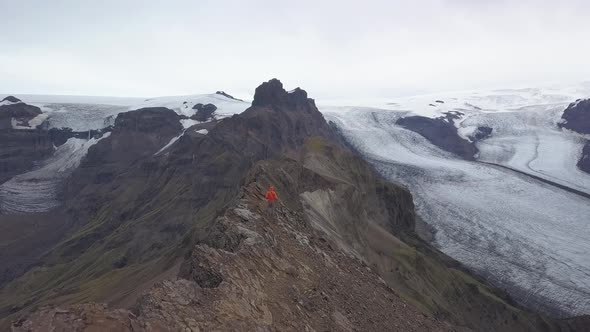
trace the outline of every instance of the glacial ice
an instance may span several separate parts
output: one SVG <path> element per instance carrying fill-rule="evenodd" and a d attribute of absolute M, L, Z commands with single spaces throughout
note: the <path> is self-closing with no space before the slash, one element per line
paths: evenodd
<path fill-rule="evenodd" d="M 482 275 L 498 286 L 509 290 L 515 299 L 530 307 L 563 317 L 590 313 L 590 200 L 586 198 L 513 171 L 484 163 L 466 161 L 439 149 L 420 135 L 395 125 L 397 118 L 410 114 L 436 117 L 447 111 L 460 109 L 465 114 L 459 125 L 465 128 L 485 125 L 494 128 L 491 137 L 478 143 L 480 151 L 479 160 L 513 168 L 590 194 L 590 174 L 581 172 L 575 165 L 583 144 L 583 136 L 559 129 L 556 124 L 567 104 L 585 95 L 590 96 L 589 90 L 544 91 L 537 89 L 526 89 L 452 95 L 441 95 L 394 100 L 377 108 L 363 107 L 319 107 L 327 119 L 336 123 L 348 140 L 387 178 L 407 186 L 413 193 L 418 214 L 436 229 L 435 243 L 441 250 Z M 446 102 L 435 107 L 427 106 L 437 98 Z"/>

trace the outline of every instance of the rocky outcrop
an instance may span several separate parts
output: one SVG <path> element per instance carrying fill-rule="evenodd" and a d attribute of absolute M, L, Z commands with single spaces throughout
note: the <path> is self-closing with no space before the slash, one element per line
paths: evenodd
<path fill-rule="evenodd" d="M 0 105 L 0 129 L 9 129 L 13 127 L 13 122 L 20 126 L 28 127 L 28 121 L 41 114 L 42 114 L 40 108 L 20 102 L 21 101 L 15 98 L 11 100 L 17 100 L 19 101 L 11 104 L 6 104 Z"/>
<path fill-rule="evenodd" d="M 221 95 L 227 98 L 239 101 L 244 101 L 241 99 L 236 98 L 231 95 L 230 95 L 223 91 L 216 91 L 216 94 Z"/>
<path fill-rule="evenodd" d="M 584 100 L 578 100 L 575 102 L 570 104 L 564 111 L 562 117 L 563 122 L 559 124 L 560 127 L 575 131 L 581 134 L 590 134 L 590 99 L 586 99 Z M 587 173 L 590 173 L 590 142 L 587 142 L 577 163 L 578 168 Z"/>
<path fill-rule="evenodd" d="M 481 127 L 477 127 L 475 131 L 471 134 L 469 138 L 473 141 L 483 140 L 484 139 L 490 137 L 493 131 L 493 128 L 485 126 L 479 126 Z"/>
<path fill-rule="evenodd" d="M 575 102 L 570 104 L 564 111 L 562 117 L 561 117 L 563 121 L 560 125 L 560 127 L 569 129 L 577 132 L 583 134 L 590 134 L 590 99 L 586 99 L 584 100 L 578 100 Z"/>
<path fill-rule="evenodd" d="M 190 118 L 197 121 L 204 122 L 212 120 L 214 118 L 214 114 L 217 109 L 217 107 L 213 104 L 206 104 L 198 103 L 193 106 L 193 109 L 197 110 L 196 111 L 196 113 L 192 116 Z"/>
<path fill-rule="evenodd" d="M 450 152 L 467 160 L 474 160 L 474 157 L 478 151 L 474 144 L 460 137 L 454 124 L 447 117 L 431 118 L 420 116 L 410 116 L 398 119 L 397 124 L 418 133 L 443 150 Z"/>

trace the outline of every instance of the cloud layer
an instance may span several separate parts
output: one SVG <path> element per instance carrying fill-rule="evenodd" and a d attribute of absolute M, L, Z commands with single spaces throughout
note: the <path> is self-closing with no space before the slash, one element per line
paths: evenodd
<path fill-rule="evenodd" d="M 200 93 L 222 89 L 239 94 L 249 93 L 259 83 L 272 77 L 279 77 L 289 86 L 303 86 L 315 96 L 329 98 L 347 97 L 351 95 L 380 97 L 437 91 L 489 87 L 533 86 L 546 82 L 566 82 L 584 80 L 590 77 L 590 44 L 585 41 L 590 30 L 590 21 L 584 16 L 590 9 L 586 1 L 479 1 L 457 0 L 391 1 L 230 1 L 41 1 L 0 1 L 0 91 L 8 93 L 44 93 L 141 96 Z"/>

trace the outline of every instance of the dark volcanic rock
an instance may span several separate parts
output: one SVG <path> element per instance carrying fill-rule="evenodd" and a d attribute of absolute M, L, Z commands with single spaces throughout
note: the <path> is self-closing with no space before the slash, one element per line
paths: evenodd
<path fill-rule="evenodd" d="M 50 128 L 47 132 L 52 143 L 57 147 L 63 145 L 68 139 L 72 138 L 85 139 L 98 138 L 103 136 L 107 132 L 112 131 L 112 126 L 111 126 L 98 130 L 92 130 L 80 132 L 73 131 L 70 127 L 54 128 Z"/>
<path fill-rule="evenodd" d="M 157 133 L 163 130 L 166 131 L 168 130 L 179 131 L 183 128 L 179 121 L 180 119 L 177 113 L 167 108 L 161 107 L 150 107 L 122 113 L 119 114 L 115 120 L 114 131 L 127 132 Z"/>
<path fill-rule="evenodd" d="M 562 118 L 564 120 L 562 124 L 559 124 L 560 127 L 575 131 L 581 134 L 590 134 L 590 99 L 583 100 L 578 100 L 575 102 L 570 104 L 564 111 Z M 585 172 L 590 173 L 590 143 L 587 143 L 584 148 L 581 156 L 577 164 L 580 169 Z"/>
<path fill-rule="evenodd" d="M 455 154 L 467 160 L 474 160 L 474 155 L 478 152 L 476 147 L 470 142 L 462 138 L 458 135 L 457 130 L 452 121 L 449 121 L 444 118 L 431 118 L 419 116 L 409 116 L 411 117 L 400 118 L 396 123 L 421 135 L 437 146 L 444 150 Z"/>
<path fill-rule="evenodd" d="M 564 123 L 560 124 L 560 127 L 569 129 L 577 132 L 583 134 L 590 134 L 590 99 L 585 99 L 570 104 L 564 111 L 562 118 L 564 121 Z"/>
<path fill-rule="evenodd" d="M 21 100 L 13 96 L 8 96 L 1 100 L 4 101 L 8 101 L 14 103 L 21 102 Z"/>
<path fill-rule="evenodd" d="M 6 130 L 0 130 L 0 184 L 14 176 L 29 170 L 33 167 L 35 162 L 43 159 L 51 155 L 54 151 L 52 142 L 47 132 L 36 130 L 15 130 L 10 129 Z"/>
<path fill-rule="evenodd" d="M 492 133 L 493 129 L 493 128 L 485 126 L 480 126 L 482 127 L 478 127 L 476 131 L 470 136 L 471 139 L 475 141 L 484 139 L 490 137 Z"/>
<path fill-rule="evenodd" d="M 590 173 L 590 142 L 588 143 L 587 143 L 583 149 L 582 154 L 579 161 L 578 160 L 577 166 L 583 171 L 587 173 Z"/>
<path fill-rule="evenodd" d="M 204 105 L 200 103 L 193 105 L 193 109 L 197 110 L 195 114 L 191 117 L 191 119 L 203 122 L 213 119 L 215 111 L 217 110 L 217 107 L 213 104 L 206 104 Z"/>
<path fill-rule="evenodd" d="M 12 118 L 14 118 L 20 123 L 26 123 L 30 120 L 38 115 L 42 114 L 40 108 L 30 105 L 23 103 L 17 103 L 13 104 L 4 105 L 0 106 L 0 129 L 5 129 L 12 128 Z"/>
<path fill-rule="evenodd" d="M 216 91 L 216 95 L 217 94 L 227 97 L 227 98 L 239 101 L 244 101 L 241 99 L 239 99 L 232 96 L 223 91 Z"/>

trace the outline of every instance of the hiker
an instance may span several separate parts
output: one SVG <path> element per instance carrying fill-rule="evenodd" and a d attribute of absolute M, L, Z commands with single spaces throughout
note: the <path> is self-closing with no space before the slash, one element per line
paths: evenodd
<path fill-rule="evenodd" d="M 267 209 L 271 211 L 270 212 L 274 214 L 276 207 L 276 202 L 278 199 L 278 197 L 275 191 L 274 192 L 274 187 L 271 185 L 268 190 L 265 196 L 266 199 L 268 203 Z"/>

